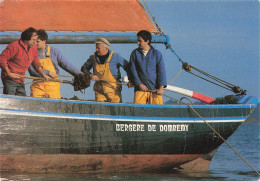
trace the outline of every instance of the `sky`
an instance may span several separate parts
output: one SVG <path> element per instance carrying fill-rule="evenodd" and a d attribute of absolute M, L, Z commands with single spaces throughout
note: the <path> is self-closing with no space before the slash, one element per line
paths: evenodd
<path fill-rule="evenodd" d="M 238 86 L 247 91 L 248 95 L 260 98 L 260 74 L 259 70 L 260 66 L 259 55 L 259 2 L 251 0 L 241 0 L 237 1 L 233 0 L 212 0 L 202 1 L 180 0 L 145 0 L 157 22 L 165 34 L 169 35 L 171 46 L 183 61 L 208 73 L 221 79 Z M 234 94 L 232 92 L 209 83 L 194 76 L 184 71 L 175 79 L 171 85 L 201 93 L 214 98 L 221 97 Z M 79 70 L 82 65 L 95 50 L 95 44 L 83 44 L 61 45 L 55 44 L 51 46 L 58 48 Z M 162 44 L 153 44 L 153 46 L 163 53 L 166 69 L 168 85 L 171 81 L 181 69 L 182 65 L 174 54 Z M 69 98 L 76 96 L 81 99 L 90 100 L 94 100 L 94 94 L 92 86 L 81 92 L 74 92 L 72 85 L 62 84 L 61 91 L 62 97 Z M 111 49 L 118 53 L 128 60 L 132 51 L 137 47 L 137 44 L 112 44 Z M 133 102 L 134 89 L 123 86 L 123 102 Z M 179 99 L 184 96 L 176 93 L 165 91 L 166 95 Z M 27 97 L 30 93 L 29 85 L 26 85 Z M 7 45 L 0 45 L 1 52 Z M 67 72 L 61 71 L 61 75 L 69 75 Z M 164 96 L 164 102 L 170 99 Z M 125 75 L 124 69 L 120 71 Z M 71 80 L 70 78 L 65 80 Z"/>

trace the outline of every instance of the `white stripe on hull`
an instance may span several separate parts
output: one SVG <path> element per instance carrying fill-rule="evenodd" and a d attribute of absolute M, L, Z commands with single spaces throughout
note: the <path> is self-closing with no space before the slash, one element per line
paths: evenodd
<path fill-rule="evenodd" d="M 161 119 L 157 117 L 151 117 L 148 119 L 145 117 L 137 117 L 129 118 L 132 116 L 117 116 L 97 115 L 76 114 L 62 113 L 52 113 L 46 112 L 48 113 L 40 112 L 20 111 L 4 110 L 0 110 L 0 119 L 2 114 L 3 115 L 23 116 L 34 117 L 43 117 L 47 118 L 68 119 L 73 119 L 88 120 L 117 121 L 121 121 L 128 122 L 126 121 L 139 122 L 147 122 L 145 123 L 152 122 L 158 122 L 163 123 L 161 122 L 176 123 L 190 123 L 194 122 L 199 123 L 204 123 L 204 121 L 199 118 L 188 118 L 190 117 L 185 118 L 185 117 L 181 118 L 177 118 L 174 120 L 172 120 L 162 117 L 162 119 Z M 240 117 L 236 119 L 231 119 L 231 117 L 227 117 L 226 119 L 213 119 L 215 120 L 205 118 L 206 121 L 210 123 L 214 123 L 221 122 L 219 123 L 228 122 L 244 122 L 246 118 Z M 121 118 L 124 117 L 126 118 Z M 191 120 L 186 120 L 189 119 Z"/>

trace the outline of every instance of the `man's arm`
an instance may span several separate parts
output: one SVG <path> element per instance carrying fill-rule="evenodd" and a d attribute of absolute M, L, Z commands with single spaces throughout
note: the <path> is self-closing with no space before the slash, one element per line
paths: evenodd
<path fill-rule="evenodd" d="M 156 89 L 156 93 L 160 95 L 162 95 L 164 91 L 163 87 L 164 89 L 164 86 L 160 86 L 159 89 Z"/>
<path fill-rule="evenodd" d="M 130 62 L 125 59 L 121 56 L 119 55 L 121 54 L 115 53 L 112 55 L 115 56 L 116 54 L 117 66 L 118 67 L 122 67 L 125 71 L 126 72 L 129 79 L 130 82 L 131 80 L 131 75 L 130 71 L 131 73 L 130 68 Z"/>
<path fill-rule="evenodd" d="M 42 76 L 40 75 L 42 74 L 38 73 L 38 71 L 35 71 L 37 70 L 33 67 L 32 63 L 29 67 L 28 71 L 31 76 L 40 77 Z M 45 74 L 54 78 L 54 77 L 50 75 L 50 71 L 46 70 L 43 70 L 43 71 Z"/>
<path fill-rule="evenodd" d="M 130 72 L 129 71 L 130 66 L 129 68 L 130 63 L 119 54 L 118 53 L 114 53 L 113 56 L 116 55 L 117 62 L 118 66 L 121 66 L 126 72 Z"/>
<path fill-rule="evenodd" d="M 51 79 L 50 78 L 49 76 L 45 74 L 38 58 L 38 55 L 37 50 L 35 54 L 34 53 L 34 58 L 31 65 L 32 65 L 35 70 L 44 78 L 47 80 Z"/>
<path fill-rule="evenodd" d="M 148 91 L 148 90 L 147 86 L 142 83 L 138 75 L 137 71 L 138 71 L 136 67 L 135 62 L 137 58 L 135 54 L 135 51 L 133 51 L 130 57 L 130 81 L 134 83 L 133 84 L 136 86 L 138 86 L 138 88 L 142 91 Z"/>
<path fill-rule="evenodd" d="M 15 54 L 17 51 L 14 46 L 11 45 L 13 44 L 9 44 L 6 48 L 5 51 L 4 49 L 0 56 L 0 67 L 5 70 L 5 67 L 8 67 L 7 62 L 9 60 L 15 56 Z"/>
<path fill-rule="evenodd" d="M 57 56 L 58 65 L 67 72 L 71 74 L 72 75 L 76 76 L 80 74 L 81 74 L 83 73 L 65 58 L 67 57 L 63 56 L 63 55 L 58 49 L 54 48 L 53 47 L 53 51 L 55 51 L 55 53 Z M 58 75 L 58 69 L 59 68 L 55 67 L 56 68 L 56 72 Z"/>
<path fill-rule="evenodd" d="M 157 55 L 157 66 L 156 64 L 157 70 L 157 85 L 159 85 L 159 89 L 156 89 L 157 94 L 158 94 L 162 95 L 163 93 L 163 88 L 167 86 L 166 74 L 164 60 L 162 55 L 158 50 Z"/>
<path fill-rule="evenodd" d="M 131 76 L 130 77 L 130 81 L 136 86 L 138 86 L 142 83 L 140 79 L 139 78 L 137 71 L 137 69 L 135 63 L 136 56 L 134 52 L 136 51 L 133 51 L 130 57 L 130 72 Z"/>
<path fill-rule="evenodd" d="M 7 61 L 14 57 L 17 51 L 15 47 L 11 44 L 10 43 L 2 53 L 0 56 L 0 66 L 3 70 L 4 71 L 8 74 L 6 75 L 13 79 L 18 79 L 20 78 L 19 74 L 14 73 L 10 72 L 9 68 L 8 67 Z"/>
<path fill-rule="evenodd" d="M 37 70 L 42 76 L 43 77 L 47 80 L 51 79 L 50 78 L 49 76 L 45 74 L 42 67 L 40 65 L 40 68 L 39 66 Z"/>
<path fill-rule="evenodd" d="M 93 68 L 94 61 L 94 58 L 92 54 L 83 65 L 82 64 L 81 71 L 84 73 L 93 74 L 89 71 Z"/>
<path fill-rule="evenodd" d="M 17 79 L 21 78 L 19 74 L 14 73 L 10 72 L 9 68 L 6 66 L 7 67 L 3 67 L 4 71 L 7 73 L 8 77 L 12 78 L 13 79 Z"/>
<path fill-rule="evenodd" d="M 87 61 L 82 65 L 81 70 L 84 74 L 85 73 L 90 74 L 91 79 L 95 81 L 99 81 L 99 77 L 96 75 L 95 75 L 89 71 L 93 68 L 94 62 L 94 57 L 92 54 Z"/>

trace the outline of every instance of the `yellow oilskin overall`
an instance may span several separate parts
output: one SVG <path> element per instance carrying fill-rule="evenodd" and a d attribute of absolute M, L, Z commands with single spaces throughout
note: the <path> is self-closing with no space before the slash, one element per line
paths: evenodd
<path fill-rule="evenodd" d="M 121 89 L 121 85 L 120 85 L 114 82 L 119 82 L 121 81 L 117 81 L 113 76 L 110 70 L 109 63 L 111 60 L 113 53 L 113 51 L 112 51 L 109 56 L 107 62 L 104 64 L 99 64 L 96 60 L 95 54 L 94 56 L 94 60 L 95 64 L 93 70 L 94 68 L 94 74 L 98 76 L 101 80 L 96 82 L 94 86 L 95 96 L 95 100 L 99 102 L 105 102 L 120 103 L 122 102 Z"/>
<path fill-rule="evenodd" d="M 134 103 L 137 104 L 148 104 L 146 103 L 153 104 L 163 104 L 163 102 L 162 95 L 159 95 L 153 92 L 136 91 L 134 95 Z"/>
<path fill-rule="evenodd" d="M 60 90 L 60 83 L 58 82 L 53 82 L 41 81 L 43 82 L 33 83 L 30 88 L 31 90 L 31 96 L 34 97 L 40 97 L 40 98 L 44 97 L 48 98 L 61 99 Z M 46 58 L 42 59 L 39 59 L 43 70 L 47 70 L 51 72 L 56 73 L 56 71 L 50 58 L 49 57 L 51 48 L 52 47 L 48 46 L 47 55 L 46 53 Z"/>

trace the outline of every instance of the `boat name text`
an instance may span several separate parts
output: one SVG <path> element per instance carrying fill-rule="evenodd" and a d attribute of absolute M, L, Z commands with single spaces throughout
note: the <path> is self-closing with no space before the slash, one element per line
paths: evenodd
<path fill-rule="evenodd" d="M 152 131 L 169 132 L 175 132 L 188 131 L 189 124 L 164 124 L 160 125 L 150 124 L 144 125 L 146 124 L 116 124 L 116 131 L 126 131 L 133 132 Z"/>

